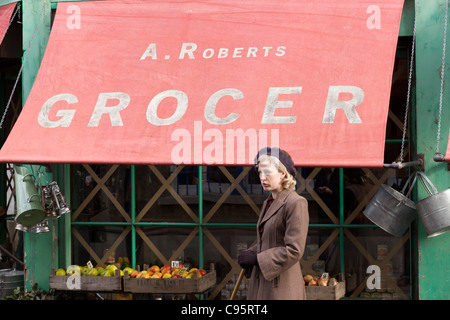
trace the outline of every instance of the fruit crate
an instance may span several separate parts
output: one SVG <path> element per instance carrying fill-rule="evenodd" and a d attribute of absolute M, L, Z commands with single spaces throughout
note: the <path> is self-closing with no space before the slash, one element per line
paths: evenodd
<path fill-rule="evenodd" d="M 194 270 L 194 274 L 191 279 L 179 278 L 131 278 L 126 272 L 123 278 L 123 291 L 133 293 L 175 293 L 173 294 L 182 293 L 200 293 L 204 292 L 216 284 L 216 272 L 212 263 L 210 269 L 205 275 L 198 277 L 198 272 Z"/>
<path fill-rule="evenodd" d="M 115 276 L 111 277 L 101 276 L 60 276 L 55 275 L 55 271 L 52 267 L 51 273 L 49 276 L 49 285 L 50 289 L 60 290 L 75 291 L 84 291 L 107 292 L 118 291 L 122 290 L 122 281 L 119 270 L 116 269 Z"/>
<path fill-rule="evenodd" d="M 342 298 L 345 294 L 345 281 L 340 281 L 336 285 L 328 286 L 305 286 L 306 292 L 307 300 L 338 300 Z"/>

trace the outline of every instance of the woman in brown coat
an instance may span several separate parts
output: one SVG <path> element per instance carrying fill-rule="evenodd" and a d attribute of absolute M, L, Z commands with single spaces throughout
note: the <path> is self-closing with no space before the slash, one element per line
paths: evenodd
<path fill-rule="evenodd" d="M 267 300 L 279 300 L 306 299 L 303 277 L 300 266 L 300 260 L 303 254 L 308 230 L 309 217 L 307 200 L 295 192 L 295 177 L 296 173 L 292 159 L 286 152 L 277 148 L 268 148 L 258 153 L 256 163 L 263 188 L 271 193 L 264 203 L 257 224 L 257 241 L 256 245 L 247 250 L 241 252 L 238 257 L 238 263 L 245 269 L 252 269 L 247 297 L 248 300 L 262 299 Z"/>

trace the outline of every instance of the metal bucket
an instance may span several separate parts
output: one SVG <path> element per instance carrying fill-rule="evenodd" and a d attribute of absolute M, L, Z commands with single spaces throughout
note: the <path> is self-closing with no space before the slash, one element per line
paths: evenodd
<path fill-rule="evenodd" d="M 408 197 L 417 178 L 414 172 L 408 179 L 402 191 L 400 192 L 387 185 L 383 184 L 366 207 L 363 212 L 366 217 L 385 231 L 397 237 L 401 237 L 409 227 L 411 223 L 415 218 L 417 214 L 414 202 L 408 198 Z M 413 182 L 406 196 L 404 194 L 406 188 L 411 178 L 414 178 Z"/>
<path fill-rule="evenodd" d="M 26 227 L 32 226 L 44 220 L 46 213 L 43 209 L 41 201 L 41 197 L 38 192 L 34 182 L 34 176 L 30 174 L 25 167 L 15 167 L 15 186 L 16 198 L 17 214 L 15 219 L 16 223 Z"/>
<path fill-rule="evenodd" d="M 416 203 L 416 208 L 428 238 L 434 237 L 450 230 L 450 189 L 440 192 L 438 192 L 434 185 L 431 182 L 422 172 L 419 176 L 420 181 L 430 196 Z M 425 182 L 432 188 L 431 192 Z"/>
<path fill-rule="evenodd" d="M 6 296 L 13 295 L 14 291 L 18 287 L 23 290 L 24 286 L 24 273 L 25 272 L 11 269 L 0 269 L 0 300 L 4 300 Z"/>
<path fill-rule="evenodd" d="M 36 234 L 50 232 L 50 229 L 48 225 L 48 221 L 46 220 L 45 220 L 41 222 L 27 229 L 29 229 L 30 230 L 26 230 L 33 233 L 38 233 Z"/>

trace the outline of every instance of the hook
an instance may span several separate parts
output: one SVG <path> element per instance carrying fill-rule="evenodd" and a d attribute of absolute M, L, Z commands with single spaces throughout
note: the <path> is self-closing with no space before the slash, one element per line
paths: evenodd
<path fill-rule="evenodd" d="M 445 160 L 445 159 L 444 155 L 439 152 L 436 152 L 433 158 L 434 161 L 437 162 L 444 162 Z"/>

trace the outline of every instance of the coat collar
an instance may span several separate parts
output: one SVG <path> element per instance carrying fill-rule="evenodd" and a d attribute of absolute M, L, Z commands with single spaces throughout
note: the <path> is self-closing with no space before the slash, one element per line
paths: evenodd
<path fill-rule="evenodd" d="M 265 209 L 267 205 L 267 198 L 264 202 L 262 208 L 260 220 L 260 223 L 264 223 L 266 221 L 272 216 L 285 204 L 286 200 L 286 199 L 291 192 L 295 191 L 291 189 L 283 189 L 278 195 L 273 201 L 273 202 L 270 206 L 265 214 L 264 213 Z"/>

